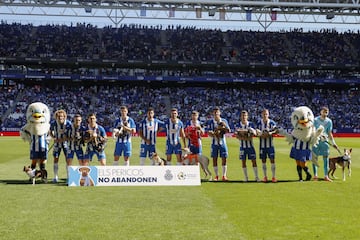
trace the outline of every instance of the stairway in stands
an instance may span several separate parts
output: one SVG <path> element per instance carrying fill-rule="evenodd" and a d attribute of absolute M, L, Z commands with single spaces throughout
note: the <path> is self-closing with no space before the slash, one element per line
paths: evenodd
<path fill-rule="evenodd" d="M 10 116 L 9 115 L 15 112 L 17 104 L 23 97 L 24 94 L 23 91 L 18 91 L 18 94 L 15 99 L 11 106 L 9 106 L 9 107 L 3 115 L 2 117 L 1 115 L 1 122 L 4 123 L 5 123 L 6 119 Z"/>
<path fill-rule="evenodd" d="M 163 98 L 167 112 L 168 113 L 170 113 L 172 106 L 171 102 L 170 97 L 169 95 L 164 95 Z"/>

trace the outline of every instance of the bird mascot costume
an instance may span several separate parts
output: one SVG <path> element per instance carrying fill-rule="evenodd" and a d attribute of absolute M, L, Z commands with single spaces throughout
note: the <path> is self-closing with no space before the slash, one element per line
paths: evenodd
<path fill-rule="evenodd" d="M 291 115 L 291 121 L 293 128 L 292 132 L 290 133 L 283 129 L 279 129 L 279 134 L 285 136 L 287 141 L 292 145 L 290 154 L 290 158 L 292 158 L 296 161 L 297 171 L 299 177 L 299 181 L 303 181 L 302 174 L 302 169 L 306 174 L 306 180 L 309 181 L 312 177 L 306 164 L 307 161 L 312 159 L 312 155 L 311 151 L 312 147 L 317 145 L 321 136 L 323 131 L 323 127 L 316 129 L 314 125 L 314 115 L 312 111 L 309 107 L 305 106 L 301 106 L 294 109 Z"/>
<path fill-rule="evenodd" d="M 34 169 L 36 168 L 36 164 L 39 163 L 40 171 L 45 171 L 45 165 L 49 148 L 49 140 L 50 118 L 50 112 L 48 106 L 43 103 L 39 102 L 35 102 L 30 104 L 27 108 L 26 115 L 26 124 L 21 128 L 20 133 L 21 138 L 25 141 L 30 142 L 30 150 L 31 168 Z"/>

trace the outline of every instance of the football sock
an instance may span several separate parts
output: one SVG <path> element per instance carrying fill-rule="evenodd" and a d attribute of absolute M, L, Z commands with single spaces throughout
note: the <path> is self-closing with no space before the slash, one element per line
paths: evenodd
<path fill-rule="evenodd" d="M 215 176 L 218 176 L 218 168 L 219 167 L 215 166 L 214 167 Z"/>
<path fill-rule="evenodd" d="M 40 163 L 40 170 L 45 170 L 45 163 Z"/>
<path fill-rule="evenodd" d="M 54 178 L 58 178 L 58 163 L 54 163 L 53 170 L 54 168 Z"/>
<path fill-rule="evenodd" d="M 312 164 L 313 168 L 313 170 L 314 176 L 318 176 L 318 167 L 314 164 Z M 318 155 L 313 154 L 313 156 L 312 156 L 317 163 L 318 161 Z"/>
<path fill-rule="evenodd" d="M 253 167 L 253 168 L 255 179 L 258 179 L 258 171 L 257 167 Z"/>
<path fill-rule="evenodd" d="M 271 165 L 272 177 L 275 177 L 275 173 L 276 167 L 275 163 L 271 163 Z"/>
<path fill-rule="evenodd" d="M 130 160 L 129 159 L 126 161 L 124 161 L 124 166 L 130 166 Z"/>
<path fill-rule="evenodd" d="M 301 166 L 298 166 L 297 164 L 297 170 L 299 178 L 299 180 L 302 180 L 302 170 Z"/>
<path fill-rule="evenodd" d="M 324 167 L 324 175 L 327 176 L 328 176 L 328 170 L 329 166 L 328 168 L 329 164 L 329 158 L 326 156 L 323 157 Z"/>
<path fill-rule="evenodd" d="M 145 158 L 141 157 L 140 160 L 140 165 L 145 165 Z"/>
<path fill-rule="evenodd" d="M 312 164 L 314 176 L 318 176 L 318 167 L 314 164 Z"/>
<path fill-rule="evenodd" d="M 266 163 L 262 163 L 262 167 L 264 176 L 267 176 L 267 168 Z"/>
<path fill-rule="evenodd" d="M 222 174 L 223 176 L 227 176 L 227 165 L 222 165 Z"/>
<path fill-rule="evenodd" d="M 306 165 L 303 169 L 306 174 L 306 181 L 310 180 L 312 176 L 311 175 L 307 166 Z"/>
<path fill-rule="evenodd" d="M 244 166 L 243 171 L 245 180 L 249 179 L 248 178 L 247 168 L 245 167 Z"/>
<path fill-rule="evenodd" d="M 115 159 L 113 163 L 114 166 L 118 166 L 119 165 L 119 161 L 115 161 Z"/>
<path fill-rule="evenodd" d="M 32 162 L 31 167 L 31 169 L 35 169 L 36 167 L 36 162 L 34 165 Z"/>

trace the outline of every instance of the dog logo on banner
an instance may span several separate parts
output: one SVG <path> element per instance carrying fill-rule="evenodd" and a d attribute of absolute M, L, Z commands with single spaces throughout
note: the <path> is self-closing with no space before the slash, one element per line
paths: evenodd
<path fill-rule="evenodd" d="M 97 185 L 98 173 L 97 168 L 93 166 L 72 166 L 70 167 L 69 168 L 69 173 L 68 186 L 95 186 Z"/>

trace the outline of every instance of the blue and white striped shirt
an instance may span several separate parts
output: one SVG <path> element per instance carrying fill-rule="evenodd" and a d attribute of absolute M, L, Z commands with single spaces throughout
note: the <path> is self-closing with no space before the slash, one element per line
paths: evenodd
<path fill-rule="evenodd" d="M 51 122 L 50 129 L 55 139 L 66 139 L 67 137 L 67 132 L 69 128 L 71 128 L 72 123 L 68 120 L 65 120 L 64 124 L 58 124 L 56 120 L 55 120 Z M 68 142 L 67 141 L 64 141 L 60 142 L 55 142 L 54 147 L 63 147 L 61 146 L 67 147 Z"/>
<path fill-rule="evenodd" d="M 31 135 L 30 150 L 33 152 L 47 152 L 48 150 L 49 145 L 47 140 L 48 134 L 43 134 L 45 135 Z"/>
<path fill-rule="evenodd" d="M 177 145 L 180 141 L 180 130 L 184 128 L 184 126 L 181 120 L 177 119 L 176 118 L 175 124 L 169 117 L 169 119 L 165 121 L 165 126 L 167 138 L 167 143 L 173 145 Z"/>
<path fill-rule="evenodd" d="M 240 140 L 240 147 L 243 148 L 252 148 L 254 147 L 253 143 L 253 139 L 251 137 L 250 140 Z M 243 124 L 240 120 L 239 124 L 238 129 L 245 130 L 247 130 L 251 128 L 254 128 L 254 124 L 253 123 L 249 121 L 245 124 Z"/>
<path fill-rule="evenodd" d="M 269 131 L 275 127 L 276 125 L 276 124 L 273 120 L 269 119 L 267 119 L 269 120 L 265 123 L 262 118 L 258 124 L 258 128 L 260 131 L 264 131 L 265 130 Z M 267 138 L 259 138 L 260 140 L 260 149 L 265 148 L 269 148 L 274 146 L 273 143 L 273 136 L 271 135 Z"/>
<path fill-rule="evenodd" d="M 145 139 L 149 139 L 152 145 L 155 145 L 156 143 L 157 132 L 158 132 L 163 123 L 163 122 L 155 118 L 154 119 L 150 121 L 146 118 L 140 123 L 140 131 L 141 131 L 143 136 Z M 142 138 L 141 144 L 145 144 L 145 142 Z"/>
<path fill-rule="evenodd" d="M 123 120 L 121 117 L 117 119 L 114 125 L 114 128 L 121 128 L 124 124 L 126 122 L 128 127 L 136 129 L 135 121 L 130 117 L 127 116 L 126 119 Z M 117 142 L 122 143 L 131 142 L 131 133 L 129 132 L 127 132 L 126 136 L 122 137 L 124 138 L 118 137 L 116 138 Z"/>
<path fill-rule="evenodd" d="M 295 141 L 294 142 L 293 147 L 297 150 L 310 150 L 310 145 L 308 140 L 308 142 L 304 142 L 298 139 L 294 138 Z"/>
<path fill-rule="evenodd" d="M 83 135 L 85 131 L 85 127 L 84 126 L 80 126 L 76 128 L 75 127 L 74 125 L 70 125 L 72 126 L 68 129 L 67 136 L 71 139 L 69 142 L 70 150 L 74 151 L 82 148 L 81 144 L 78 144 L 81 142 L 74 140 L 77 138 L 81 138 Z"/>
<path fill-rule="evenodd" d="M 229 125 L 227 120 L 223 118 L 221 118 L 219 122 L 215 121 L 215 119 L 211 120 L 210 119 L 209 125 L 209 129 L 215 131 L 215 130 L 220 122 L 224 122 L 226 127 L 229 128 Z M 213 137 L 212 140 L 212 145 L 221 145 L 226 144 L 226 139 L 225 134 L 220 138 Z"/>

